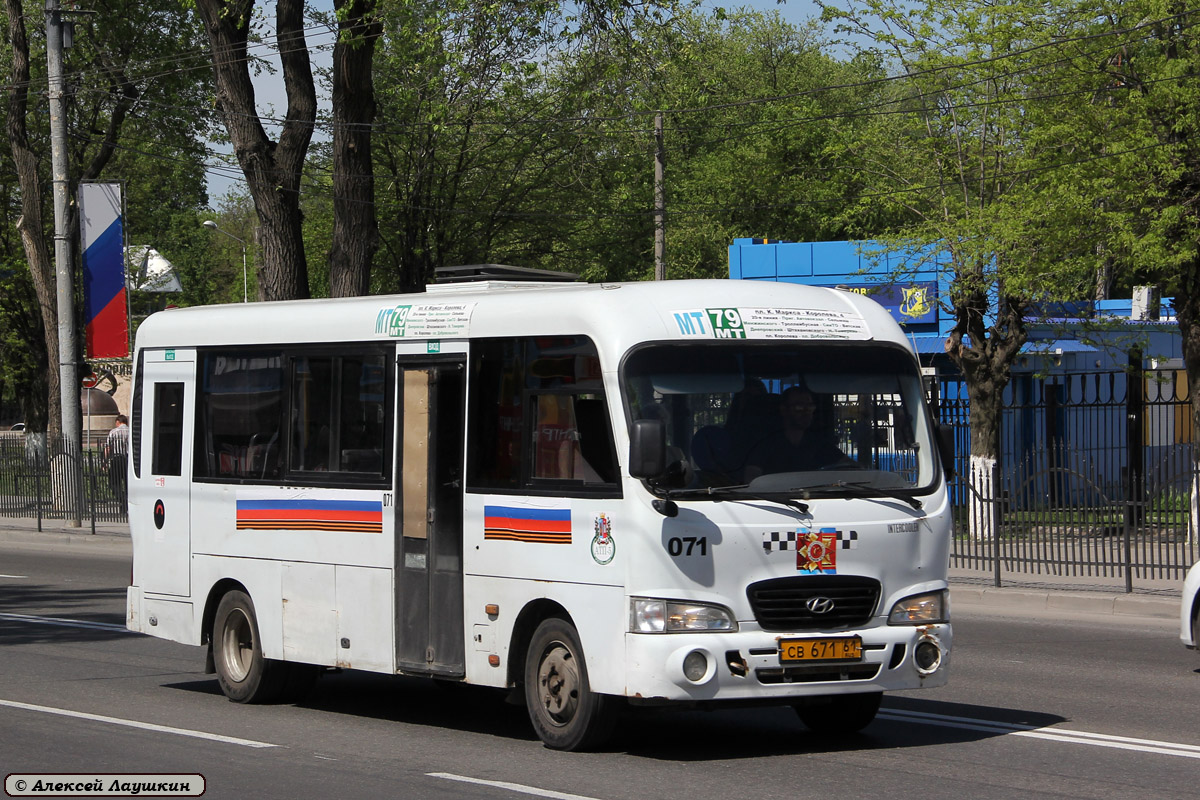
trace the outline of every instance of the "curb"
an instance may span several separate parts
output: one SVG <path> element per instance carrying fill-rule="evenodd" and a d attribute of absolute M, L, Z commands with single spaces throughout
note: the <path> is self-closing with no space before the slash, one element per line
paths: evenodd
<path fill-rule="evenodd" d="M 1178 597 L 1131 594 L 1112 594 L 1099 592 L 1026 589 L 967 586 L 951 583 L 951 596 L 952 608 L 983 609 L 994 611 L 1015 611 L 1084 613 L 1102 615 L 1178 619 L 1182 600 Z"/>
<path fill-rule="evenodd" d="M 98 530 L 95 535 L 90 532 L 90 528 L 70 529 L 59 527 L 49 528 L 45 527 L 40 532 L 35 529 L 17 529 L 0 527 L 0 541 L 22 544 L 44 544 L 48 543 L 87 546 L 131 547 L 131 538 L 128 533 Z"/>

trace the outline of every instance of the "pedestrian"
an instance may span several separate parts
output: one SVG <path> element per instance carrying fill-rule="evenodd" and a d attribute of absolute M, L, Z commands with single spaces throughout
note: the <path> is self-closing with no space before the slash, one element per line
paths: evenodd
<path fill-rule="evenodd" d="M 104 454 L 108 463 L 108 473 L 110 487 L 115 498 L 121 502 L 125 502 L 127 480 L 126 476 L 129 444 L 129 436 L 128 417 L 123 414 L 117 414 L 115 420 L 115 426 L 109 433 L 105 443 Z"/>

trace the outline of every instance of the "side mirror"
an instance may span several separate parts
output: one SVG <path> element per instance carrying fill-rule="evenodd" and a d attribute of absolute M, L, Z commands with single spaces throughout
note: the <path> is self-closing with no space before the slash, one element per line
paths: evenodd
<path fill-rule="evenodd" d="M 947 481 L 955 475 L 954 465 L 955 457 L 955 431 L 953 426 L 943 424 L 935 421 L 935 432 L 940 458 Z"/>
<path fill-rule="evenodd" d="M 640 419 L 633 422 L 630 431 L 629 473 L 632 477 L 642 479 L 653 479 L 661 477 L 666 472 L 666 429 L 662 420 L 650 419 Z"/>

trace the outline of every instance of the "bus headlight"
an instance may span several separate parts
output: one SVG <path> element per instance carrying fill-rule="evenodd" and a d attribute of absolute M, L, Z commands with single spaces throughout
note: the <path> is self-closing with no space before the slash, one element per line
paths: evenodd
<path fill-rule="evenodd" d="M 950 610 L 948 589 L 909 596 L 895 603 L 889 614 L 888 625 L 912 625 L 948 622 Z"/>
<path fill-rule="evenodd" d="M 738 629 L 730 611 L 724 607 L 698 603 L 691 603 L 652 598 L 631 598 L 630 631 L 641 633 L 705 632 L 732 632 Z"/>

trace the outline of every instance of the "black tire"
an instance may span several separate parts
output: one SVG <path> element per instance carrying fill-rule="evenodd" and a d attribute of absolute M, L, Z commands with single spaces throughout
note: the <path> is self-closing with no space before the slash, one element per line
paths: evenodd
<path fill-rule="evenodd" d="M 879 709 L 882 697 L 882 692 L 835 695 L 814 699 L 812 703 L 799 704 L 794 707 L 797 714 L 806 727 L 816 733 L 832 735 L 845 735 L 859 732 L 874 720 Z"/>
<path fill-rule="evenodd" d="M 213 624 L 212 645 L 214 664 L 220 687 L 229 700 L 240 703 L 267 703 L 279 699 L 285 691 L 293 688 L 287 663 L 265 658 L 262 653 L 260 635 L 253 604 L 249 596 L 243 592 L 234 590 L 225 594 L 219 603 Z"/>
<path fill-rule="evenodd" d="M 1193 610 L 1192 627 L 1192 641 L 1197 650 L 1200 651 L 1200 599 L 1198 599 Z"/>
<path fill-rule="evenodd" d="M 555 617 L 543 621 L 534 632 L 527 653 L 524 674 L 524 688 L 529 717 L 538 736 L 547 747 L 558 750 L 576 751 L 594 748 L 604 743 L 611 735 L 616 719 L 615 698 L 591 692 L 583 650 L 575 628 L 564 619 Z"/>

